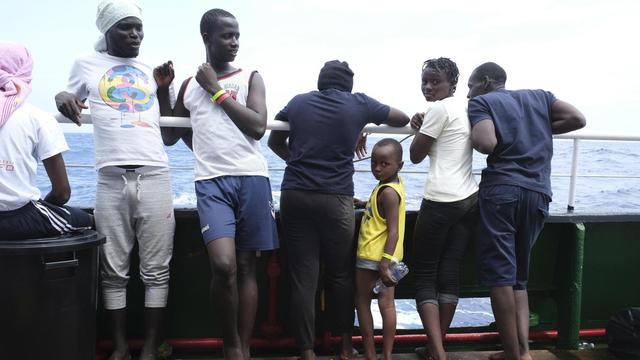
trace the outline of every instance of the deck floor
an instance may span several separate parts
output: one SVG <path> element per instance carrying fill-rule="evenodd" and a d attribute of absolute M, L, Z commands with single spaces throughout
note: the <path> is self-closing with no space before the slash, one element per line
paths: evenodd
<path fill-rule="evenodd" d="M 593 350 L 567 351 L 555 350 L 533 350 L 532 355 L 534 360 L 616 360 L 617 358 L 605 349 L 595 349 Z M 486 360 L 490 354 L 495 353 L 495 351 L 484 351 L 480 352 L 448 352 L 447 360 Z M 410 352 L 405 354 L 394 354 L 393 359 L 398 360 L 418 360 L 422 359 L 417 355 Z M 218 358 L 204 357 L 171 357 L 175 360 L 218 360 Z M 266 358 L 251 358 L 257 360 L 295 360 L 300 359 L 297 357 L 270 357 Z M 336 356 L 319 356 L 317 360 L 337 360 Z M 359 359 L 365 359 L 361 357 Z"/>

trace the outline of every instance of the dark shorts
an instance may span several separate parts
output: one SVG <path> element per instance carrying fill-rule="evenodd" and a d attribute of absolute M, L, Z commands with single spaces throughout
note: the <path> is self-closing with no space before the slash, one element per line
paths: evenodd
<path fill-rule="evenodd" d="M 58 236 L 83 230 L 90 229 L 93 225 L 92 217 L 89 213 L 77 208 L 66 206 L 60 207 L 41 200 L 36 201 L 32 201 L 20 208 L 9 211 L 0 212 L 0 240 L 22 240 Z"/>
<path fill-rule="evenodd" d="M 460 285 L 459 275 L 462 261 L 468 244 L 472 239 L 477 226 L 478 212 L 478 194 L 474 193 L 463 200 L 451 202 L 439 202 L 423 199 L 415 224 L 413 242 L 413 274 L 415 282 L 415 294 L 416 304 L 420 305 L 426 302 L 438 303 L 437 299 L 445 295 L 458 297 Z"/>
<path fill-rule="evenodd" d="M 237 250 L 246 251 L 269 250 L 278 248 L 279 244 L 269 178 L 261 176 L 224 176 L 211 179 L 195 181 L 195 187 L 198 213 L 200 218 L 201 232 L 205 243 L 224 237 L 235 238 Z"/>
<path fill-rule="evenodd" d="M 548 216 L 548 206 L 551 199 L 545 194 L 510 185 L 496 185 L 479 188 L 479 209 L 480 215 L 475 247 L 479 273 L 479 280 L 482 285 L 490 287 L 512 286 L 517 290 L 526 289 L 529 272 L 529 259 L 531 250 L 544 225 L 544 221 Z"/>

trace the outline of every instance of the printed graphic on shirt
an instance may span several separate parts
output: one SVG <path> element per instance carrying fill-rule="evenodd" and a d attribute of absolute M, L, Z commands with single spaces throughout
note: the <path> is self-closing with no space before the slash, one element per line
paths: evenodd
<path fill-rule="evenodd" d="M 140 119 L 140 113 L 148 110 L 154 105 L 155 99 L 155 94 L 151 91 L 152 87 L 151 79 L 144 72 L 133 66 L 129 65 L 117 65 L 107 71 L 100 81 L 98 87 L 99 93 L 103 101 L 112 108 L 120 112 L 120 120 L 122 128 L 132 128 L 136 126 L 143 127 L 151 127 L 148 123 Z"/>
<path fill-rule="evenodd" d="M 14 163 L 10 160 L 0 160 L 0 171 L 13 172 L 15 171 L 15 167 Z"/>
<path fill-rule="evenodd" d="M 223 87 L 228 94 L 234 99 L 232 100 L 237 100 L 237 96 L 240 89 L 240 87 L 238 84 L 232 83 L 227 83 L 223 84 Z"/>

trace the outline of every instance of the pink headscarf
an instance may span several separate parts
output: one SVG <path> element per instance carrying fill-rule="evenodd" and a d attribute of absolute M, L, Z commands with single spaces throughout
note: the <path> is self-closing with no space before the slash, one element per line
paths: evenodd
<path fill-rule="evenodd" d="M 27 49 L 21 45 L 10 43 L 4 43 L 0 42 L 0 128 L 8 120 L 11 115 L 24 101 L 31 91 L 31 74 L 33 63 L 31 56 Z"/>

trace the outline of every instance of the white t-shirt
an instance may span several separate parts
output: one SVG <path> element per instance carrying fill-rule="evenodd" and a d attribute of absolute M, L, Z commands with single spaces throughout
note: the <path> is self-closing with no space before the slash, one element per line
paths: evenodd
<path fill-rule="evenodd" d="M 463 200 L 477 191 L 478 187 L 472 172 L 472 146 L 470 136 L 470 126 L 467 115 L 467 100 L 451 97 L 434 102 L 426 112 L 420 133 L 436 139 L 429 152 L 430 166 L 424 190 L 424 199 L 439 202 L 451 202 Z"/>
<path fill-rule="evenodd" d="M 164 167 L 168 166 L 168 159 L 163 147 L 159 124 L 160 113 L 156 95 L 157 85 L 153 76 L 153 69 L 145 63 L 135 58 L 121 58 L 98 52 L 77 59 L 72 67 L 67 91 L 76 95 L 81 99 L 88 99 L 94 130 L 96 168 L 100 169 L 105 166 L 124 165 L 147 165 Z"/>
<path fill-rule="evenodd" d="M 41 198 L 41 193 L 36 184 L 37 162 L 46 159 L 63 152 L 69 149 L 63 134 L 57 122 L 53 116 L 25 102 L 17 109 L 0 129 L 0 211 L 6 211 L 18 209 L 32 200 L 37 200 Z"/>
<path fill-rule="evenodd" d="M 244 134 L 232 121 L 220 105 L 213 103 L 210 99 L 211 95 L 206 92 L 193 77 L 189 82 L 184 95 L 184 104 L 186 109 L 190 111 L 190 116 L 193 132 L 192 144 L 196 161 L 195 180 L 203 180 L 227 175 L 236 176 L 263 176 L 268 177 L 267 163 L 261 151 L 260 142 Z M 240 70 L 217 79 L 220 85 L 240 104 L 245 106 L 252 72 Z"/>

